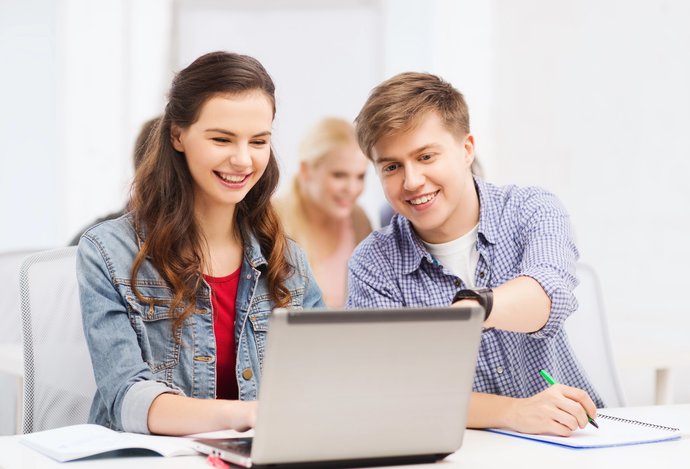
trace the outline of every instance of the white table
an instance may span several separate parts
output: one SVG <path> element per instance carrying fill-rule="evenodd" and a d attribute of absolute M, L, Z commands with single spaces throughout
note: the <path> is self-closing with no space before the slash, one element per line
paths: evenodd
<path fill-rule="evenodd" d="M 679 427 L 684 434 L 682 440 L 642 445 L 584 450 L 576 450 L 475 430 L 467 430 L 462 448 L 437 465 L 398 466 L 410 468 L 499 468 L 512 469 L 546 467 L 555 467 L 559 469 L 628 468 L 686 468 L 690 466 L 690 405 L 675 405 L 612 409 L 607 410 L 609 414 Z M 0 466 L 4 469 L 16 468 L 23 469 L 54 468 L 73 469 L 110 468 L 163 468 L 167 469 L 182 468 L 210 468 L 203 456 L 194 456 L 171 458 L 155 457 L 138 457 L 95 459 L 65 463 L 57 463 L 19 443 L 17 437 L 0 437 Z"/>

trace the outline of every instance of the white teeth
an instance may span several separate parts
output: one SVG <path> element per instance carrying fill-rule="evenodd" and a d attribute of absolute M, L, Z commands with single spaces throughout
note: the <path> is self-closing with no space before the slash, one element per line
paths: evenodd
<path fill-rule="evenodd" d="M 227 182 L 236 183 L 242 182 L 245 178 L 245 176 L 231 175 L 225 175 L 221 173 L 218 173 L 221 178 L 222 179 Z"/>
<path fill-rule="evenodd" d="M 409 202 L 413 205 L 419 205 L 427 202 L 435 198 L 436 194 L 437 193 L 432 193 L 434 194 L 428 194 L 418 198 L 412 199 Z"/>

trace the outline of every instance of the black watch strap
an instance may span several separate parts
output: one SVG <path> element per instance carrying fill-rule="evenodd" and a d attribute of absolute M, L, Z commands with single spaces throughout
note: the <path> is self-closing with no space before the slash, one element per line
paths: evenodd
<path fill-rule="evenodd" d="M 491 288 L 479 288 L 475 289 L 467 289 L 459 290 L 455 295 L 452 301 L 454 303 L 463 299 L 476 299 L 485 310 L 485 316 L 484 321 L 487 320 L 491 312 L 493 305 L 493 292 Z"/>

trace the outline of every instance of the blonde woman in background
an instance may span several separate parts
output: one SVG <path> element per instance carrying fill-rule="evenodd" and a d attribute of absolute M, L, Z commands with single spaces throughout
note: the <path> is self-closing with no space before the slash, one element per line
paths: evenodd
<path fill-rule="evenodd" d="M 330 307 L 343 307 L 347 296 L 347 263 L 356 245 L 373 230 L 364 212 L 356 203 L 364 188 L 364 180 L 368 162 L 357 144 L 353 124 L 343 119 L 330 117 L 323 119 L 307 132 L 299 147 L 300 166 L 288 193 L 276 200 L 275 205 L 287 234 L 300 244 L 306 253 L 316 279 L 322 290 L 325 303 Z"/>

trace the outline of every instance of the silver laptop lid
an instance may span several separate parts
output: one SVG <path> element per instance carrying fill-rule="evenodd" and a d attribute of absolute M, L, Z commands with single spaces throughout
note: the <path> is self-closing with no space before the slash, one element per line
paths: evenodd
<path fill-rule="evenodd" d="M 258 417 L 252 451 L 253 464 L 261 464 L 389 457 L 422 454 L 452 453 L 461 446 L 484 314 L 481 307 L 461 308 L 446 307 L 375 310 L 297 310 L 277 309 L 271 316 L 259 396 Z"/>

